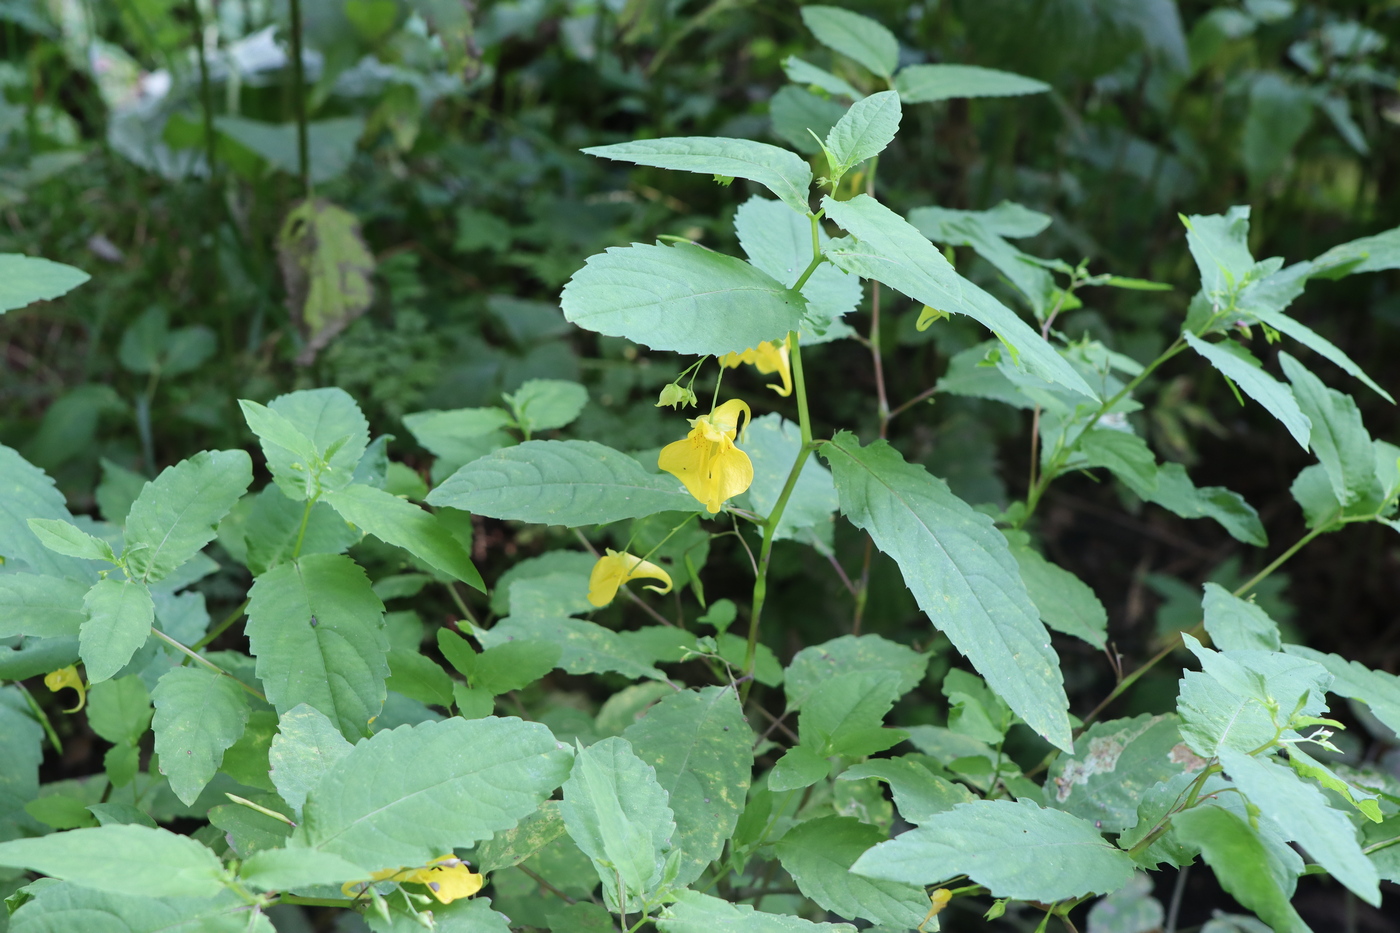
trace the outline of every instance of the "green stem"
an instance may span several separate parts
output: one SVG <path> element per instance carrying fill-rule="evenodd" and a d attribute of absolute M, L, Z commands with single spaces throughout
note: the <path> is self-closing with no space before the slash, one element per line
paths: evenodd
<path fill-rule="evenodd" d="M 200 75 L 200 91 L 207 166 L 212 180 L 214 176 L 216 141 L 214 132 L 212 90 L 204 39 L 204 26 L 197 0 L 189 0 L 188 5 L 191 17 Z"/>
<path fill-rule="evenodd" d="M 46 714 L 23 683 L 18 680 L 14 682 L 24 697 L 29 707 L 42 727 L 56 753 L 61 756 L 64 751 L 62 744 Z"/>
<path fill-rule="evenodd" d="M 817 268 L 825 261 L 825 257 L 818 251 L 809 264 L 795 283 L 792 288 L 793 291 L 800 291 L 805 285 Z M 815 230 L 817 222 L 815 216 L 812 222 Z"/>
<path fill-rule="evenodd" d="M 192 651 L 197 651 L 211 643 L 243 616 L 251 600 L 246 598 L 241 605 L 222 620 L 202 638 L 191 646 Z"/>
<path fill-rule="evenodd" d="M 150 632 L 192 660 L 217 674 L 229 677 L 247 692 L 261 700 L 266 701 L 265 695 L 222 669 L 215 664 L 153 626 Z"/>
<path fill-rule="evenodd" d="M 314 906 L 348 908 L 354 907 L 356 903 L 354 899 L 340 898 L 321 898 L 307 897 L 285 894 L 279 894 L 276 903 L 306 906 Z"/>
<path fill-rule="evenodd" d="M 289 0 L 293 83 L 293 101 L 297 130 L 298 160 L 299 177 L 306 197 L 310 198 L 313 192 L 309 171 L 309 152 L 308 127 L 305 98 L 302 34 L 301 0 Z"/>
<path fill-rule="evenodd" d="M 310 514 L 318 496 L 307 499 L 291 558 L 293 562 L 298 559 L 304 541 L 304 537 L 309 523 Z"/>
<path fill-rule="evenodd" d="M 226 792 L 225 796 L 234 803 L 252 810 L 284 823 L 289 826 L 295 828 L 297 824 L 284 814 L 262 806 L 242 797 Z"/>

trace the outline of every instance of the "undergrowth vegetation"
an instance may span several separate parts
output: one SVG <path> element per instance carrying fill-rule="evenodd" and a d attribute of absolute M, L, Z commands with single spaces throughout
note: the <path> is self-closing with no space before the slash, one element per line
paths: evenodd
<path fill-rule="evenodd" d="M 1151 933 L 1392 929 L 1400 874 L 1400 643 L 1392 626 L 1400 524 L 1400 368 L 1400 6 L 1271 0 L 873 0 L 848 7 L 664 0 L 285 0 L 13 0 L 0 4 L 0 348 L 0 931 L 319 930 L 600 933 L 1037 930 Z"/>

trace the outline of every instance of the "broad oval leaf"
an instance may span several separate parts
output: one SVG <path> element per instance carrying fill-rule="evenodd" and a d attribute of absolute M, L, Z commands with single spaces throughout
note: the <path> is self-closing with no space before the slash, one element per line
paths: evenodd
<path fill-rule="evenodd" d="M 1019 364 L 1028 371 L 1094 399 L 1096 395 L 1090 387 L 1042 336 L 989 294 L 957 274 L 939 250 L 910 223 L 864 193 L 844 202 L 824 197 L 823 206 L 830 218 L 854 236 L 859 242 L 837 241 L 826 253 L 832 262 L 846 271 L 877 280 L 938 311 L 964 313 L 985 325 L 1017 355 Z"/>
<path fill-rule="evenodd" d="M 647 166 L 734 178 L 744 178 L 763 185 L 795 209 L 805 213 L 810 212 L 808 196 L 812 175 L 808 164 L 794 153 L 771 145 L 743 139 L 706 137 L 670 137 L 650 140 L 643 140 L 583 149 L 586 154 Z"/>
<path fill-rule="evenodd" d="M 368 731 L 370 720 L 379 714 L 386 695 L 388 641 L 383 629 L 383 606 L 373 592 L 365 573 L 351 558 L 319 553 L 273 568 L 256 579 L 249 595 L 246 631 L 267 699 L 282 714 L 302 703 L 319 710 L 336 723 L 344 735 L 357 738 Z"/>
<path fill-rule="evenodd" d="M 675 901 L 663 909 L 656 922 L 662 933 L 855 933 L 855 927 L 849 924 L 816 923 L 793 916 L 762 912 L 743 904 L 735 904 L 723 899 L 689 890 L 679 890 L 675 896 Z"/>
<path fill-rule="evenodd" d="M 832 467 L 843 513 L 856 525 L 869 531 L 877 547 L 895 559 L 920 606 L 994 689 L 1031 728 L 1062 749 L 1071 749 L 1068 706 L 1057 655 L 1020 578 L 1019 570 L 1006 542 L 986 516 L 976 512 L 949 491 L 945 482 L 910 464 L 883 440 L 862 448 L 854 435 L 843 431 L 819 450 Z"/>
<path fill-rule="evenodd" d="M 807 820 L 790 829 L 774 847 L 778 858 L 804 894 L 825 909 L 847 918 L 859 917 L 895 929 L 912 929 L 921 925 L 928 916 L 929 902 L 922 885 L 868 878 L 851 872 L 850 868 L 867 850 L 886 840 L 886 835 L 877 828 L 851 817 L 830 816 Z"/>
<path fill-rule="evenodd" d="M 73 518 L 52 479 L 9 447 L 0 444 L 0 556 L 21 561 L 38 573 L 48 576 L 69 578 L 86 584 L 97 580 L 97 572 L 89 562 L 53 552 L 42 544 L 28 523 L 31 518 L 53 519 L 71 522 Z"/>
<path fill-rule="evenodd" d="M 137 582 L 109 577 L 93 585 L 84 598 L 84 608 L 88 616 L 79 631 L 79 653 L 84 663 L 89 681 L 95 683 L 108 679 L 121 670 L 149 637 L 154 619 L 154 605 L 150 594 L 145 586 Z"/>
<path fill-rule="evenodd" d="M 846 635 L 819 645 L 806 647 L 795 655 L 786 670 L 785 685 L 788 709 L 797 709 L 820 689 L 829 678 L 845 673 L 862 670 L 895 672 L 898 676 L 898 695 L 902 695 L 917 687 L 924 677 L 928 664 L 928 655 L 919 653 L 906 646 L 873 634 L 860 636 Z"/>
<path fill-rule="evenodd" d="M 879 154 L 887 147 L 897 133 L 901 119 L 900 98 L 896 91 L 884 91 L 858 101 L 852 105 L 828 133 L 825 144 L 834 163 L 831 167 L 832 177 L 838 178 L 860 163 Z"/>
<path fill-rule="evenodd" d="M 919 827 L 872 849 L 856 861 L 851 870 L 861 875 L 923 885 L 938 883 L 964 873 L 995 896 L 1048 903 L 1093 893 L 1107 893 L 1118 889 L 1129 880 L 1136 866 L 1128 855 L 1105 840 L 1091 823 L 1061 811 L 1041 808 L 1025 798 L 1019 801 L 985 800 L 961 805 L 932 817 Z"/>
<path fill-rule="evenodd" d="M 217 526 L 253 481 L 251 460 L 245 450 L 203 451 L 167 469 L 145 485 L 129 511 L 124 529 L 130 569 L 144 582 L 155 582 L 165 577 L 214 539 Z"/>
<path fill-rule="evenodd" d="M 566 318 L 582 328 L 610 336 L 621 337 L 657 350 L 699 355 L 737 353 L 766 341 L 779 340 L 800 326 L 806 300 L 759 269 L 739 259 L 683 242 L 673 247 L 641 244 L 612 248 L 590 257 L 564 288 L 560 301 Z"/>
<path fill-rule="evenodd" d="M 213 897 L 223 889 L 221 863 L 211 850 L 193 839 L 167 831 L 133 824 L 81 829 L 0 843 L 0 865 L 28 869 L 101 891 L 156 897 Z"/>
<path fill-rule="evenodd" d="M 895 79 L 895 88 L 904 103 L 922 103 L 958 98 L 1015 96 L 1042 93 L 1051 90 L 1050 84 L 1009 72 L 976 66 L 949 64 L 917 64 L 901 69 Z"/>
<path fill-rule="evenodd" d="M 250 711 L 241 686 L 232 678 L 195 667 L 174 667 L 162 674 L 152 694 L 155 710 L 153 725 L 160 772 L 166 776 L 174 793 L 187 805 L 192 805 L 219 768 L 226 750 L 242 736 Z"/>
<path fill-rule="evenodd" d="M 83 605 L 87 587 L 72 580 L 50 576 L 26 573 L 0 575 L 0 638 L 19 636 L 51 637 L 78 634 L 80 625 L 87 619 Z"/>
<path fill-rule="evenodd" d="M 0 254 L 0 313 L 24 307 L 32 302 L 57 298 L 89 280 L 90 276 L 85 272 L 74 267 L 44 259 L 18 254 Z"/>
<path fill-rule="evenodd" d="M 223 890 L 213 897 L 147 897 L 98 890 L 66 882 L 33 888 L 31 899 L 19 906 L 10 919 L 9 933 L 110 933 L 118 930 L 122 933 L 274 933 L 274 927 L 266 915 L 252 916 L 245 900 L 229 890 Z"/>
<path fill-rule="evenodd" d="M 467 719 L 455 718 L 384 731 L 358 744 L 329 770 L 308 796 L 293 843 L 341 856 L 367 870 L 406 865 L 420 865 L 457 847 L 468 847 L 510 827 L 535 810 L 567 777 L 571 756 L 545 726 L 512 718 Z"/>
<path fill-rule="evenodd" d="M 269 776 L 280 795 L 299 816 L 308 794 L 326 772 L 349 752 L 353 746 L 343 737 L 334 723 L 318 710 L 305 704 L 299 704 L 280 716 L 277 731 L 269 749 Z"/>
<path fill-rule="evenodd" d="M 697 503 L 671 475 L 647 473 L 634 458 L 594 441 L 529 441 L 485 456 L 464 466 L 431 492 L 426 500 L 430 505 L 451 507 L 494 518 L 574 527 L 643 517 L 662 511 L 697 511 Z"/>
<path fill-rule="evenodd" d="M 721 855 L 744 807 L 753 765 L 753 737 L 733 688 L 710 686 L 697 691 L 687 690 L 664 698 L 622 733 L 638 757 L 655 769 L 657 781 L 666 792 L 676 823 L 676 844 L 681 848 L 681 862 L 675 884 L 685 886 L 700 876 L 708 864 Z"/>
<path fill-rule="evenodd" d="M 332 853 L 302 848 L 273 848 L 258 851 L 241 864 L 238 879 L 256 890 L 286 890 L 316 885 L 335 885 L 364 878 L 364 869 Z"/>
<path fill-rule="evenodd" d="M 1203 761 L 1183 748 L 1176 716 L 1143 714 L 1134 718 L 1095 723 L 1076 740 L 1074 754 L 1058 757 L 1052 765 L 1043 789 L 1045 804 L 1091 821 L 1104 832 L 1121 833 L 1138 824 L 1140 803 L 1149 789 L 1178 775 L 1198 771 Z"/>
<path fill-rule="evenodd" d="M 464 547 L 434 515 L 407 501 L 381 489 L 361 484 L 352 484 L 345 489 L 326 492 L 323 499 L 348 521 L 370 534 L 389 544 L 405 549 L 435 568 L 483 592 L 486 587 Z"/>
<path fill-rule="evenodd" d="M 840 7 L 821 5 L 806 5 L 801 8 L 802 20 L 822 44 L 853 59 L 878 76 L 889 79 L 898 65 L 899 50 L 898 41 L 890 31 L 873 19 Z"/>

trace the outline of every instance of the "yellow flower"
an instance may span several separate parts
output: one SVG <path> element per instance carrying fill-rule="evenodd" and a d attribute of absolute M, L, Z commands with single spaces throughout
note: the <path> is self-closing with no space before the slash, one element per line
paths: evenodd
<path fill-rule="evenodd" d="M 85 704 L 85 688 L 81 678 L 77 673 L 75 665 L 71 665 L 64 668 L 46 674 L 44 678 L 44 684 L 50 691 L 55 692 L 65 688 L 72 688 L 78 692 L 78 702 L 76 706 L 63 712 L 74 713 L 81 710 Z"/>
<path fill-rule="evenodd" d="M 786 343 L 762 342 L 755 348 L 748 349 L 740 353 L 730 353 L 717 358 L 722 367 L 735 368 L 742 364 L 754 365 L 762 375 L 779 373 L 782 381 L 781 386 L 772 384 L 767 386 L 786 398 L 791 394 L 792 384 L 789 349 Z"/>
<path fill-rule="evenodd" d="M 347 896 L 354 896 L 356 887 L 382 881 L 410 882 L 425 885 L 436 899 L 444 904 L 474 895 L 484 884 L 484 876 L 472 872 L 466 863 L 449 854 L 434 859 L 424 868 L 408 869 L 402 867 L 385 869 L 371 873 L 370 879 L 344 883 L 341 891 Z"/>
<path fill-rule="evenodd" d="M 658 467 L 678 477 L 693 496 L 702 503 L 711 514 L 718 512 L 726 500 L 747 490 L 753 481 L 753 467 L 748 455 L 734 445 L 740 414 L 751 420 L 751 413 L 746 403 L 736 399 L 724 403 L 709 414 L 690 420 L 692 429 L 686 438 L 668 445 L 660 452 Z"/>
<path fill-rule="evenodd" d="M 672 584 L 669 574 L 659 566 L 627 553 L 606 549 L 606 554 L 596 562 L 590 575 L 588 597 L 589 602 L 596 607 L 606 606 L 614 599 L 620 586 L 633 579 L 646 578 L 664 581 L 664 587 L 649 585 L 645 587 L 661 594 L 670 592 Z"/>

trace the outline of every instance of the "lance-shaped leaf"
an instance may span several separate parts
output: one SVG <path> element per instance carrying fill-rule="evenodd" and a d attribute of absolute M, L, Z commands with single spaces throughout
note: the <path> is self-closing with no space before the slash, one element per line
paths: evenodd
<path fill-rule="evenodd" d="M 902 101 L 907 104 L 938 101 L 956 98 L 1019 96 L 1046 92 L 1052 88 L 1046 83 L 1009 72 L 976 66 L 947 64 L 917 64 L 901 69 L 895 80 L 895 87 Z"/>
<path fill-rule="evenodd" d="M 572 527 L 644 517 L 662 511 L 695 511 L 698 504 L 671 475 L 647 473 L 636 460 L 616 450 L 592 441 L 532 441 L 491 454 L 464 466 L 431 492 L 426 500 L 430 505 L 451 507 L 489 517 Z"/>
<path fill-rule="evenodd" d="M 0 639 L 17 636 L 52 637 L 78 634 L 79 627 L 86 618 L 83 603 L 87 587 L 68 579 L 27 573 L 0 575 Z"/>
<path fill-rule="evenodd" d="M 353 484 L 341 490 L 328 491 L 323 499 L 348 521 L 385 542 L 403 548 L 437 569 L 483 592 L 485 585 L 462 544 L 432 514 L 409 502 L 381 489 L 361 484 Z"/>
<path fill-rule="evenodd" d="M 571 757 L 545 726 L 512 718 L 467 719 L 457 717 L 384 731 L 358 744 L 326 773 L 307 799 L 292 843 L 336 854 L 370 871 L 402 865 L 420 865 L 457 847 L 468 847 L 514 825 L 537 808 L 567 777 Z"/>
<path fill-rule="evenodd" d="M 0 556 L 21 561 L 40 574 L 90 583 L 97 579 L 97 571 L 86 561 L 61 555 L 44 546 L 28 524 L 29 519 L 36 518 L 73 521 L 63 497 L 54 486 L 53 480 L 10 448 L 0 444 Z"/>
<path fill-rule="evenodd" d="M 585 148 L 583 152 L 596 156 L 647 166 L 734 178 L 744 178 L 763 185 L 796 210 L 809 213 L 808 194 L 812 178 L 809 165 L 796 154 L 778 147 L 744 139 L 704 137 L 669 137 L 652 140 L 640 140 L 606 146 Z"/>
<path fill-rule="evenodd" d="M 1260 547 L 1267 546 L 1268 539 L 1257 512 L 1241 495 L 1223 487 L 1196 487 L 1181 464 L 1165 463 L 1158 466 L 1156 489 L 1151 492 L 1147 499 L 1185 518 L 1213 518 L 1236 540 Z"/>
<path fill-rule="evenodd" d="M 1359 380 L 1388 401 L 1395 403 L 1392 395 L 1378 384 L 1368 375 L 1342 350 L 1307 326 L 1283 313 L 1260 308 L 1251 308 L 1250 312 L 1264 323 L 1301 343 L 1335 364 L 1345 372 Z"/>
<path fill-rule="evenodd" d="M 852 871 L 861 875 L 924 885 L 937 883 L 964 873 L 996 897 L 1048 902 L 1117 890 L 1131 877 L 1135 865 L 1126 853 L 1105 841 L 1092 823 L 1061 811 L 1040 808 L 1024 798 L 1018 802 L 985 800 L 961 805 L 933 817 L 919 827 L 871 849 L 854 864 Z"/>
<path fill-rule="evenodd" d="M 0 843 L 0 865 L 27 869 L 101 891 L 157 897 L 213 897 L 222 890 L 222 865 L 212 851 L 193 839 L 164 830 L 134 824 L 101 826 Z"/>
<path fill-rule="evenodd" d="M 386 694 L 388 640 L 383 630 L 383 606 L 373 592 L 364 571 L 352 560 L 341 555 L 317 554 L 278 566 L 257 578 L 251 590 L 246 631 L 267 699 L 281 714 L 304 702 L 332 719 L 348 738 L 365 735 L 370 720 L 378 715 Z"/>
<path fill-rule="evenodd" d="M 1294 390 L 1294 396 L 1301 410 L 1314 426 L 1309 438 L 1314 452 L 1325 469 L 1337 501 L 1344 506 L 1363 499 L 1381 499 L 1383 494 L 1376 476 L 1372 439 L 1365 428 L 1355 401 L 1349 396 L 1328 387 L 1288 353 L 1281 352 L 1278 359 Z"/>
<path fill-rule="evenodd" d="M 1071 572 L 1051 563 L 1030 546 L 1029 535 L 1019 531 L 1005 531 L 1006 535 L 1029 595 L 1039 612 L 1041 620 L 1052 629 L 1080 638 L 1097 648 L 1103 649 L 1106 641 L 1107 612 L 1091 588 Z"/>
<path fill-rule="evenodd" d="M 586 330 L 630 340 L 656 350 L 701 355 L 740 352 L 766 341 L 777 341 L 799 327 L 805 308 L 805 299 L 751 264 L 730 256 L 685 243 L 673 247 L 638 244 L 593 255 L 566 285 L 560 298 L 565 318 Z"/>
<path fill-rule="evenodd" d="M 855 927 L 849 924 L 816 923 L 793 916 L 768 913 L 756 910 L 748 905 L 735 904 L 723 899 L 689 890 L 676 891 L 676 900 L 664 909 L 656 922 L 662 933 L 855 933 Z"/>
<path fill-rule="evenodd" d="M 620 737 L 610 737 L 576 753 L 570 777 L 564 783 L 560 812 L 571 837 L 592 861 L 605 888 L 616 888 L 620 876 L 622 888 L 617 901 L 624 893 L 629 897 L 643 897 L 652 893 L 660 882 L 675 829 L 674 816 L 665 790 L 657 783 L 654 769 L 635 755 L 629 742 Z"/>
<path fill-rule="evenodd" d="M 57 298 L 89 280 L 90 276 L 77 268 L 43 259 L 19 254 L 0 254 L 0 314 L 23 307 L 33 302 Z"/>
<path fill-rule="evenodd" d="M 353 747 L 342 735 L 334 723 L 318 710 L 304 704 L 299 704 L 280 716 L 276 735 L 272 740 L 268 755 L 270 777 L 279 794 L 299 816 L 307 796 L 329 769 L 343 758 Z"/>
<path fill-rule="evenodd" d="M 965 314 L 984 324 L 1012 350 L 1021 366 L 1051 382 L 1058 383 L 1091 398 L 1096 397 L 1092 389 L 1043 337 L 987 292 L 958 275 L 940 251 L 911 224 L 869 196 L 863 194 L 843 202 L 824 197 L 823 206 L 828 216 L 857 239 L 837 241 L 825 252 L 832 262 L 846 271 L 877 280 L 939 311 Z"/>
<path fill-rule="evenodd" d="M 274 927 L 265 915 L 252 919 L 246 900 L 226 888 L 213 897 L 182 897 L 158 898 L 98 890 L 67 882 L 37 886 L 29 892 L 32 898 L 20 905 L 10 919 L 9 933 L 168 933 L 194 931 L 201 933 L 274 933 Z"/>
<path fill-rule="evenodd" d="M 851 58 L 878 76 L 889 79 L 898 65 L 898 41 L 890 31 L 873 19 L 839 7 L 823 5 L 806 5 L 801 8 L 802 20 L 822 44 Z"/>
<path fill-rule="evenodd" d="M 1276 933 L 1312 933 L 1311 929 L 1296 912 L 1290 902 L 1296 878 L 1244 818 L 1218 806 L 1202 805 L 1187 810 L 1172 817 L 1172 827 L 1178 839 L 1200 849 L 1202 857 L 1214 872 L 1222 887 L 1242 905 L 1258 914 Z"/>
<path fill-rule="evenodd" d="M 1265 372 L 1259 362 L 1246 348 L 1228 339 L 1213 343 L 1202 340 L 1186 330 L 1182 335 L 1186 342 L 1245 393 L 1256 400 L 1281 422 L 1304 449 L 1308 449 L 1312 423 L 1299 407 L 1298 403 L 1289 387 L 1276 380 Z"/>
<path fill-rule="evenodd" d="M 639 758 L 655 769 L 657 781 L 665 791 L 676 822 L 675 844 L 681 849 L 681 864 L 674 884 L 687 885 L 699 877 L 707 865 L 721 855 L 744 807 L 753 764 L 753 737 L 732 687 L 709 687 L 672 694 L 649 709 L 644 717 L 626 728 L 623 734 Z"/>
<path fill-rule="evenodd" d="M 218 524 L 248 488 L 252 479 L 251 460 L 244 450 L 202 452 L 163 471 L 153 480 L 147 483 L 129 511 L 124 528 L 129 568 L 144 582 L 155 582 L 165 577 L 213 540 Z"/>
<path fill-rule="evenodd" d="M 45 547 L 56 553 L 83 560 L 111 562 L 115 564 L 117 560 L 112 548 L 107 542 L 78 528 L 70 522 L 64 520 L 31 518 L 28 522 L 30 529 Z"/>
<path fill-rule="evenodd" d="M 149 637 L 154 619 L 154 604 L 146 587 L 139 583 L 109 577 L 93 585 L 84 598 L 84 607 L 89 619 L 81 625 L 79 635 L 79 653 L 84 663 L 89 681 L 95 683 L 108 679 L 122 669 Z"/>
<path fill-rule="evenodd" d="M 898 562 L 907 585 L 931 620 L 973 664 L 995 692 L 1035 731 L 1066 751 L 1071 748 L 1066 698 L 1058 660 L 1007 544 L 988 517 L 977 512 L 952 494 L 943 481 L 908 463 L 883 440 L 862 448 L 854 435 L 844 431 L 820 449 L 833 471 L 843 514 L 870 533 L 877 546 Z"/>
<path fill-rule="evenodd" d="M 217 771 L 227 749 L 241 737 L 250 714 L 244 692 L 234 679 L 195 667 L 175 667 L 163 673 L 153 692 L 155 745 L 161 773 L 165 774 L 174 793 L 187 805 L 192 804 Z"/>
<path fill-rule="evenodd" d="M 798 85 L 815 86 L 834 96 L 845 96 L 856 102 L 866 96 L 845 80 L 827 71 L 794 56 L 789 56 L 781 62 L 785 73 L 791 82 Z"/>
<path fill-rule="evenodd" d="M 887 147 L 897 133 L 901 117 L 899 94 L 893 91 L 884 91 L 858 101 L 852 105 L 827 134 L 825 146 L 832 163 L 830 170 L 832 179 L 839 179 L 858 164 L 877 155 Z"/>
<path fill-rule="evenodd" d="M 780 861 L 804 894 L 825 909 L 847 918 L 859 917 L 896 929 L 913 929 L 927 918 L 929 901 L 921 885 L 867 878 L 850 872 L 850 867 L 868 850 L 887 839 L 878 828 L 850 817 L 822 817 L 798 824 L 784 835 L 775 848 Z"/>
<path fill-rule="evenodd" d="M 1220 749 L 1220 763 L 1239 789 L 1283 838 L 1299 843 L 1316 862 L 1368 903 L 1380 906 L 1379 880 L 1375 865 L 1366 856 L 1356 838 L 1356 831 L 1345 813 L 1331 807 L 1320 789 L 1287 767 L 1229 749 Z"/>

